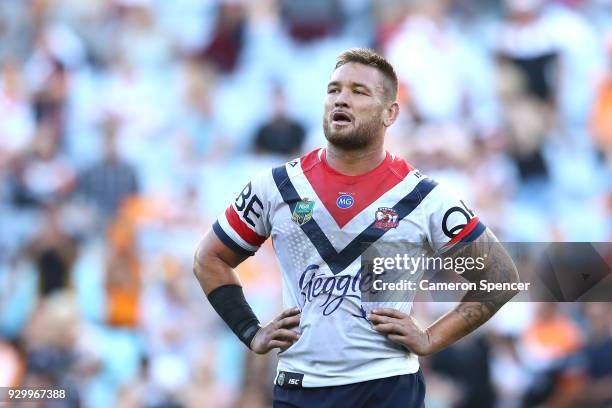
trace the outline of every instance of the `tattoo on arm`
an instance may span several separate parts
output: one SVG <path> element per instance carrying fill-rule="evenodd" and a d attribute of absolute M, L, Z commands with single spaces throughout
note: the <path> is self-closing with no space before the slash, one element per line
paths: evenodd
<path fill-rule="evenodd" d="M 454 310 L 454 312 L 465 321 L 467 329 L 465 335 L 473 331 L 489 319 L 492 315 L 489 308 L 482 303 L 478 302 L 473 303 L 461 302 Z"/>
<path fill-rule="evenodd" d="M 502 283 L 519 282 L 518 272 L 511 258 L 492 232 L 487 228 L 484 233 L 475 241 L 464 245 L 453 253 L 453 257 L 475 258 L 480 257 L 484 258 L 485 269 L 481 270 L 468 270 L 462 276 L 470 282 L 477 282 L 484 279 L 489 282 Z M 472 290 L 465 295 L 461 302 L 454 310 L 466 323 L 467 333 L 471 332 L 491 318 L 496 312 L 519 291 L 501 290 L 488 292 L 483 290 Z"/>

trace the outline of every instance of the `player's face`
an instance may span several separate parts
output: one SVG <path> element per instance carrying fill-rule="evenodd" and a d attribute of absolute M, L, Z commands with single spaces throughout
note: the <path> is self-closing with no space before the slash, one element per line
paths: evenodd
<path fill-rule="evenodd" d="M 383 115 L 385 108 L 383 81 L 383 74 L 373 67 L 357 63 L 348 63 L 335 70 L 328 85 L 323 122 L 324 132 L 328 142 L 340 148 L 351 150 L 361 149 L 371 144 L 377 137 L 381 137 L 384 132 Z"/>

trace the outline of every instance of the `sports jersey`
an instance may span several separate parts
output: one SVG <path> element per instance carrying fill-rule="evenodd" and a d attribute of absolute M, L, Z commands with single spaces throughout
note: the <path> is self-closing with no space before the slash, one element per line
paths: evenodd
<path fill-rule="evenodd" d="M 300 385 L 304 387 L 334 386 L 417 372 L 419 367 L 417 356 L 393 343 L 375 330 L 367 319 L 359 285 L 361 274 L 361 256 L 368 246 L 404 242 L 422 243 L 437 252 L 445 251 L 460 242 L 472 241 L 485 230 L 484 225 L 454 194 L 401 159 L 389 153 L 382 163 L 368 173 L 356 176 L 343 175 L 327 165 L 325 149 L 317 149 L 282 166 L 262 172 L 252 179 L 212 227 L 222 242 L 238 253 L 253 255 L 267 238 L 271 237 L 282 275 L 283 308 L 298 307 L 301 311 L 299 340 L 286 350 L 279 353 L 278 372 L 299 376 Z M 412 305 L 410 298 L 391 306 L 408 314 Z"/>

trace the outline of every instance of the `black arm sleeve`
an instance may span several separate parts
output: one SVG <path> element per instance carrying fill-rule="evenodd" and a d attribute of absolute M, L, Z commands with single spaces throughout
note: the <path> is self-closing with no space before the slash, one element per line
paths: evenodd
<path fill-rule="evenodd" d="M 250 344 L 260 327 L 259 321 L 246 300 L 241 286 L 235 285 L 225 285 L 215 289 L 207 296 L 209 301 L 215 310 L 224 321 L 245 345 L 250 348 Z"/>

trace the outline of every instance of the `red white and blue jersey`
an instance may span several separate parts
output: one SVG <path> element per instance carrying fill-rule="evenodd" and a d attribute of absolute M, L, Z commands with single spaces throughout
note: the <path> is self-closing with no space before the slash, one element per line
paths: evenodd
<path fill-rule="evenodd" d="M 361 256 L 368 245 L 404 242 L 420 243 L 439 253 L 448 250 L 458 243 L 475 240 L 486 228 L 462 201 L 449 191 L 402 160 L 389 153 L 381 164 L 366 174 L 351 176 L 340 174 L 327 164 L 324 149 L 317 149 L 282 166 L 260 173 L 243 190 L 212 227 L 215 233 L 227 246 L 240 253 L 252 255 L 270 235 L 282 274 L 284 308 L 297 307 L 301 310 L 300 339 L 284 352 L 279 353 L 278 370 L 303 375 L 302 387 L 315 387 L 340 385 L 417 372 L 419 367 L 417 356 L 392 343 L 383 335 L 375 331 L 366 319 L 359 286 L 361 274 Z M 412 305 L 411 300 L 395 304 L 397 309 L 409 314 Z"/>

